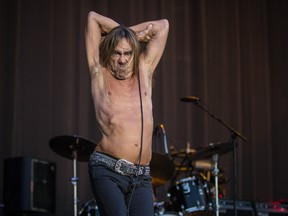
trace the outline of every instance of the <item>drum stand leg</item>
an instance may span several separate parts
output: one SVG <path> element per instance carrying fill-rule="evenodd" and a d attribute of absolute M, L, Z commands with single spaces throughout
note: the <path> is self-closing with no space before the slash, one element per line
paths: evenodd
<path fill-rule="evenodd" d="M 219 216 L 219 199 L 218 182 L 218 172 L 219 174 L 218 163 L 219 156 L 218 154 L 214 154 L 212 159 L 214 164 L 214 167 L 212 173 L 214 174 L 215 180 L 215 202 L 216 216 Z"/>
<path fill-rule="evenodd" d="M 73 203 L 74 209 L 74 216 L 77 216 L 78 215 L 77 204 L 78 206 L 77 190 L 78 177 L 77 176 L 77 152 L 75 151 L 73 151 L 73 176 L 70 180 L 72 185 L 73 185 L 74 193 Z"/>

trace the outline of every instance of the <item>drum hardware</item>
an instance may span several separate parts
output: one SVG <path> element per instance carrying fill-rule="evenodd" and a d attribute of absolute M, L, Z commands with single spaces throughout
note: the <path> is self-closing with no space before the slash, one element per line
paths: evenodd
<path fill-rule="evenodd" d="M 243 141 L 247 142 L 247 138 L 243 136 L 240 132 L 237 131 L 225 122 L 213 114 L 206 108 L 200 104 L 201 99 L 197 97 L 193 96 L 187 96 L 180 99 L 183 102 L 191 102 L 205 112 L 211 117 L 216 120 L 227 129 L 231 132 L 231 143 L 233 147 L 233 164 L 234 174 L 233 178 L 234 182 L 234 216 L 237 216 L 236 204 L 237 196 L 237 151 L 237 137 L 240 137 Z M 219 216 L 219 209 L 217 209 L 216 214 L 216 216 Z"/>
<path fill-rule="evenodd" d="M 226 184 L 231 180 L 227 177 L 222 173 L 221 174 L 221 170 L 219 167 L 218 180 L 218 185 L 222 185 Z M 207 177 L 207 181 L 210 182 L 210 183 L 215 185 L 215 179 L 210 176 L 212 175 L 208 173 L 210 172 L 207 172 L 206 177 Z"/>
<path fill-rule="evenodd" d="M 193 157 L 196 153 L 196 149 L 190 148 L 190 144 L 188 141 L 186 144 L 186 148 L 181 150 L 178 152 L 173 151 L 171 155 L 172 160 L 173 158 L 174 163 L 176 166 L 176 172 L 171 181 L 175 183 L 176 179 L 180 173 L 180 171 L 185 171 L 188 176 L 191 176 L 195 170 L 195 162 L 193 158 Z M 180 162 L 176 160 L 180 158 Z"/>
<path fill-rule="evenodd" d="M 206 160 L 198 160 L 200 161 L 195 161 L 195 164 L 194 165 L 195 169 L 200 170 L 211 170 L 212 166 L 211 162 Z"/>
<path fill-rule="evenodd" d="M 219 216 L 219 199 L 218 182 L 218 175 L 219 171 L 218 166 L 219 155 L 217 153 L 213 155 L 213 160 L 212 158 L 214 165 L 214 167 L 212 172 L 214 176 L 215 182 L 215 198 L 216 202 L 215 204 L 216 212 L 216 216 Z"/>
<path fill-rule="evenodd" d="M 212 202 L 210 196 L 210 191 L 207 183 L 201 175 L 196 173 L 192 176 L 187 178 L 180 179 L 169 191 L 167 195 L 170 199 L 172 203 L 172 210 L 179 212 L 179 215 L 207 215 L 212 215 L 213 209 Z"/>
<path fill-rule="evenodd" d="M 163 202 L 154 202 L 154 216 L 160 216 L 158 215 L 167 216 L 175 216 L 175 215 L 179 216 L 179 214 L 177 213 L 172 211 L 171 206 L 172 204 L 170 202 L 166 202 L 162 201 Z"/>
<path fill-rule="evenodd" d="M 79 212 L 79 216 L 100 216 L 100 215 L 96 201 L 93 199 L 85 203 L 84 204 L 82 207 Z"/>
<path fill-rule="evenodd" d="M 175 170 L 175 166 L 169 155 L 170 155 L 168 148 L 167 141 L 166 132 L 163 124 L 161 123 L 155 127 L 153 134 L 153 145 L 156 144 L 157 140 L 156 139 L 160 138 L 164 148 L 165 154 L 156 152 L 154 150 L 152 153 L 152 157 L 150 163 L 150 167 L 152 179 L 152 182 L 153 188 L 164 185 L 165 183 L 173 177 Z"/>
<path fill-rule="evenodd" d="M 77 204 L 78 206 L 77 188 L 77 184 L 79 179 L 77 176 L 77 161 L 88 161 L 90 155 L 94 150 L 96 146 L 94 143 L 82 138 L 78 136 L 59 136 L 52 138 L 49 143 L 50 146 L 53 151 L 62 156 L 69 159 L 72 159 L 73 163 L 73 175 L 70 180 L 70 181 L 73 186 L 73 198 L 74 216 L 78 216 Z"/>
<path fill-rule="evenodd" d="M 174 146 L 173 148 L 173 152 L 171 153 L 171 157 L 174 158 L 189 158 L 193 157 L 193 156 L 197 151 L 196 149 L 192 148 L 190 148 L 190 144 L 188 141 L 186 144 L 186 148 L 184 149 L 179 150 L 181 151 L 175 152 Z"/>
<path fill-rule="evenodd" d="M 172 160 L 168 157 L 160 153 L 153 152 L 152 154 L 152 158 L 150 163 L 150 167 L 152 179 L 152 183 L 153 187 L 157 187 L 163 185 L 169 180 L 172 178 L 175 170 L 175 166 Z"/>
<path fill-rule="evenodd" d="M 198 192 L 194 189 L 195 191 L 193 192 L 194 198 L 192 194 L 191 195 L 190 201 L 186 201 L 188 204 L 183 205 L 183 198 L 171 195 L 171 193 L 167 193 L 172 199 L 172 203 L 175 203 L 176 207 L 178 204 L 177 210 L 185 213 L 186 216 L 189 212 L 189 215 L 201 214 L 204 215 L 210 214 L 213 210 L 217 212 L 217 208 L 219 208 L 219 183 L 222 184 L 227 183 L 227 179 L 220 175 L 220 182 L 219 179 L 219 174 L 224 171 L 218 168 L 218 160 L 220 155 L 225 154 L 232 151 L 233 147 L 231 143 L 227 142 L 228 143 L 212 143 L 206 147 L 200 148 L 196 150 L 192 149 L 191 151 L 184 150 L 190 153 L 183 154 L 184 151 L 182 150 L 178 153 L 173 153 L 174 158 L 178 157 L 183 159 L 180 164 L 175 162 L 175 165 L 177 172 L 182 171 L 192 173 L 193 180 L 189 181 L 195 181 L 196 175 L 201 180 L 201 184 L 197 181 L 199 183 L 193 183 L 191 187 L 197 187 L 196 185 L 198 184 L 200 188 Z M 214 190 L 216 201 L 213 206 L 212 199 L 212 191 L 209 184 L 207 183 L 211 183 L 212 181 L 214 185 Z M 176 186 L 177 190 L 181 190 L 180 187 L 186 179 L 186 177 L 178 182 L 177 181 Z M 191 203 L 193 198 L 197 200 Z M 207 175 L 203 174 L 206 170 Z M 205 195 L 203 195 L 203 191 L 205 191 Z M 190 202 L 190 206 L 186 207 Z M 183 207 L 179 208 L 180 204 Z M 177 175 L 173 177 L 176 179 Z M 198 206 L 200 202 L 202 205 Z M 202 186 L 205 189 L 201 189 Z M 205 196 L 204 198 L 200 196 Z M 209 210 L 207 213 L 207 208 Z M 175 188 L 174 191 L 175 194 Z"/>
<path fill-rule="evenodd" d="M 184 171 L 195 170 L 199 171 L 202 170 L 202 171 L 211 170 L 212 168 L 212 163 L 210 161 L 204 160 L 198 160 L 200 161 L 196 161 L 189 166 L 184 166 L 180 164 L 175 162 L 175 169 L 178 170 Z"/>
<path fill-rule="evenodd" d="M 218 166 L 219 156 L 223 154 L 227 153 L 233 150 L 233 146 L 232 143 L 226 142 L 228 143 L 218 143 L 212 144 L 214 143 L 209 144 L 209 146 L 198 150 L 196 154 L 194 156 L 195 159 L 203 159 L 212 158 L 213 167 L 212 169 L 212 173 L 214 177 L 215 182 L 215 206 L 216 216 L 219 216 L 219 187 L 218 180 L 219 170 Z"/>
<path fill-rule="evenodd" d="M 212 215 L 213 211 L 213 206 L 212 199 L 205 175 L 194 171 L 198 169 L 209 171 L 214 169 L 212 173 L 216 178 L 217 195 L 218 193 L 218 182 L 219 170 L 217 166 L 215 166 L 215 161 L 211 162 L 211 158 L 216 154 L 218 155 L 226 153 L 232 150 L 231 143 L 222 143 L 212 144 L 208 146 L 197 150 L 190 148 L 190 143 L 187 143 L 186 149 L 176 153 L 173 151 L 171 155 L 171 159 L 165 155 L 153 152 L 152 154 L 151 167 L 151 171 L 154 170 L 154 174 L 152 171 L 152 182 L 154 187 L 162 185 L 170 179 L 172 181 L 175 180 L 180 171 L 190 172 L 188 179 L 184 178 L 177 182 L 175 187 L 169 191 L 167 195 L 170 199 L 172 203 L 172 210 L 173 212 L 177 211 L 180 216 L 183 212 L 186 215 Z M 157 203 L 157 208 L 156 215 L 161 215 L 165 211 L 160 207 L 162 203 Z M 181 159 L 181 164 L 174 161 L 175 159 Z M 172 180 L 171 179 L 175 169 L 177 172 Z M 210 175 L 209 180 L 210 182 Z"/>

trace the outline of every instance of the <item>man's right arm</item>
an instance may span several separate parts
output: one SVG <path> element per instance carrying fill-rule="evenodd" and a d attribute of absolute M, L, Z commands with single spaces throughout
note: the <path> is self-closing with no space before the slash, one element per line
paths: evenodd
<path fill-rule="evenodd" d="M 101 40 L 102 36 L 106 34 L 112 30 L 110 29 L 112 29 L 119 25 L 118 23 L 111 19 L 101 15 L 93 11 L 90 11 L 88 15 L 87 25 L 85 37 L 86 48 L 86 52 L 88 64 L 91 75 L 91 76 L 94 75 L 99 67 L 99 47 Z"/>

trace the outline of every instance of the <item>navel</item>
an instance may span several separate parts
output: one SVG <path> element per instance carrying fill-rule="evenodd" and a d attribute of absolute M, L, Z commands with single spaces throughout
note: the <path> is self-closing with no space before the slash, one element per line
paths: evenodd
<path fill-rule="evenodd" d="M 108 91 L 108 95 L 112 95 L 111 91 Z"/>

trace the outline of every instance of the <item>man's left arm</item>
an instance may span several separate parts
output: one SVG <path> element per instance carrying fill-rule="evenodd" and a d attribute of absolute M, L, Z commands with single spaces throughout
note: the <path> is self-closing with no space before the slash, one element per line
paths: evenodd
<path fill-rule="evenodd" d="M 130 27 L 136 34 L 139 41 L 141 42 L 145 42 L 147 43 L 145 51 L 141 54 L 141 58 L 143 58 L 144 64 L 149 66 L 149 70 L 153 73 L 159 62 L 161 58 L 164 51 L 168 36 L 169 28 L 169 24 L 168 20 L 164 19 L 160 19 L 162 20 L 144 22 L 134 26 Z"/>

